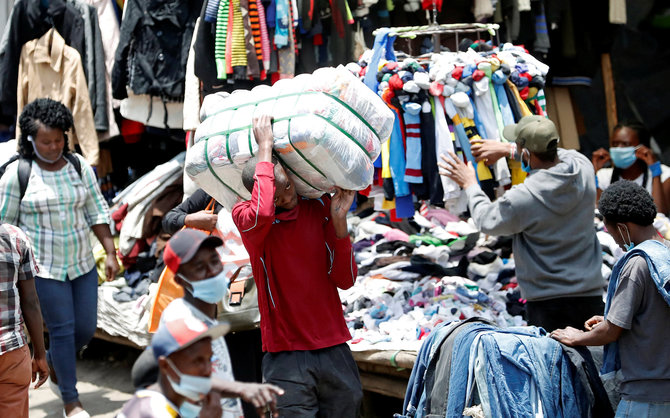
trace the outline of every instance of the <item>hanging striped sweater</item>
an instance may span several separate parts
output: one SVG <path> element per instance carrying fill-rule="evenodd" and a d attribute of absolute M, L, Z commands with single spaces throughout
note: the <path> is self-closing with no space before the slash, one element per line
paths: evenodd
<path fill-rule="evenodd" d="M 240 6 L 240 0 L 232 0 L 232 20 L 233 24 L 232 31 L 231 54 L 231 64 L 233 67 L 238 66 L 247 67 L 247 58 L 245 44 L 244 23 Z"/>
<path fill-rule="evenodd" d="M 221 0 L 219 4 L 215 34 L 215 49 L 214 53 L 218 79 L 227 79 L 226 62 L 226 44 L 228 28 L 229 12 L 229 0 Z"/>

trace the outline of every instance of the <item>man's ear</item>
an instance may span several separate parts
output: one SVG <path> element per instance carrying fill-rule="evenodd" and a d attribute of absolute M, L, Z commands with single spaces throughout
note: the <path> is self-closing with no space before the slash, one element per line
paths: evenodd
<path fill-rule="evenodd" d="M 175 273 L 174 278 L 175 283 L 182 287 L 186 289 L 191 293 L 193 292 L 193 289 L 190 283 L 183 279 L 181 274 L 179 273 Z"/>
<path fill-rule="evenodd" d="M 161 374 L 168 377 L 174 381 L 179 383 L 180 379 L 179 378 L 170 366 L 167 361 L 167 358 L 164 356 L 159 356 L 158 360 L 157 360 L 160 373 Z"/>

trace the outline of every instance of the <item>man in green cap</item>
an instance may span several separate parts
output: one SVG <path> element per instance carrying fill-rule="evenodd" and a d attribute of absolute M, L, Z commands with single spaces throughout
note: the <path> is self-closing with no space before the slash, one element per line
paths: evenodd
<path fill-rule="evenodd" d="M 495 235 L 512 235 L 517 278 L 522 295 L 527 301 L 527 317 L 529 324 L 543 327 L 548 331 L 569 326 L 579 328 L 594 315 L 601 315 L 604 308 L 602 298 L 604 282 L 601 272 L 602 259 L 600 246 L 593 223 L 596 188 L 591 162 L 577 151 L 558 148 L 559 136 L 554 123 L 542 116 L 525 116 L 517 124 L 506 126 L 503 132 L 505 138 L 514 142 L 524 170 L 529 174 L 524 183 L 514 186 L 493 203 L 479 187 L 472 164 L 465 165 L 453 152 L 449 157 L 442 155 L 441 173 L 459 184 L 467 194 L 469 211 L 477 227 L 484 233 Z"/>

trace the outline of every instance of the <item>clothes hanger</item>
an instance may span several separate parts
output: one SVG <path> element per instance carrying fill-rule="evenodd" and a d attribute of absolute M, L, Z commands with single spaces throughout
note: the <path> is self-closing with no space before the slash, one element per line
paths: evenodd
<path fill-rule="evenodd" d="M 454 51 L 458 51 L 458 45 L 460 41 L 459 35 L 472 33 L 477 35 L 479 40 L 483 32 L 488 33 L 491 40 L 497 43 L 498 39 L 498 31 L 500 27 L 498 24 L 491 24 L 473 23 L 439 24 L 436 22 L 437 14 L 437 8 L 433 0 L 434 8 L 432 11 L 432 21 L 429 25 L 419 26 L 395 27 L 390 28 L 390 36 L 396 36 L 400 38 L 408 38 L 413 39 L 418 36 L 431 35 L 433 39 L 434 53 L 440 53 L 440 35 L 445 34 L 454 34 L 456 43 Z M 377 35 L 375 30 L 372 35 Z"/>

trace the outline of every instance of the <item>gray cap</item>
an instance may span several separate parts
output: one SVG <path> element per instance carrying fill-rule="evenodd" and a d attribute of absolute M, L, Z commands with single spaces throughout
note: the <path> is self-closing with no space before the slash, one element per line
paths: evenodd
<path fill-rule="evenodd" d="M 524 117 L 516 124 L 505 126 L 503 132 L 503 137 L 510 141 L 515 141 L 520 149 L 525 148 L 534 153 L 543 153 L 557 148 L 559 137 L 556 127 L 552 121 L 545 117 L 534 115 Z"/>

